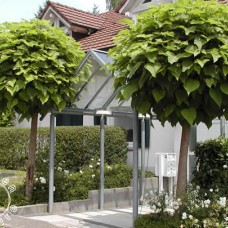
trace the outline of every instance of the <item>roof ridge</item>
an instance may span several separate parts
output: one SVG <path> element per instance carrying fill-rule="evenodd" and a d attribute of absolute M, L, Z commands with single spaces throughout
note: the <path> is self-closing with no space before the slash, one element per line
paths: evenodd
<path fill-rule="evenodd" d="M 78 11 L 88 14 L 98 17 L 99 15 L 100 14 L 95 14 L 90 12 L 78 9 L 74 7 L 69 6 L 67 5 L 52 1 L 48 1 L 50 2 L 50 6 L 52 4 L 54 4 L 65 7 Z"/>

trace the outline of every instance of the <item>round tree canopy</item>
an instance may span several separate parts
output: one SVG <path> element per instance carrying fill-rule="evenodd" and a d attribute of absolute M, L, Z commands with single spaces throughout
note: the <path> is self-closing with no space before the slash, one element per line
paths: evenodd
<path fill-rule="evenodd" d="M 203 122 L 210 128 L 213 119 L 224 115 L 228 119 L 228 5 L 224 5 L 220 4 L 215 1 L 191 0 L 180 0 L 173 3 L 155 6 L 143 13 L 138 18 L 138 22 L 134 25 L 129 19 L 129 29 L 120 32 L 115 39 L 116 46 L 109 53 L 113 58 L 114 62 L 110 69 L 119 73 L 115 80 L 115 88 L 122 88 L 119 98 L 122 100 L 132 98 L 132 107 L 143 114 L 154 112 L 163 125 L 167 121 L 174 125 L 179 123 L 183 126 L 189 126 Z"/>
<path fill-rule="evenodd" d="M 75 84 L 79 83 L 85 78 L 83 70 L 79 76 L 74 74 L 84 56 L 84 54 L 79 45 L 73 38 L 66 36 L 61 29 L 51 26 L 48 21 L 35 20 L 17 23 L 5 23 L 0 25 L 0 110 L 8 109 L 10 110 L 14 109 L 17 113 L 21 114 L 21 119 L 27 118 L 28 119 L 35 113 L 39 113 L 43 116 L 53 108 L 59 110 L 63 109 L 66 105 L 72 101 L 76 93 Z"/>

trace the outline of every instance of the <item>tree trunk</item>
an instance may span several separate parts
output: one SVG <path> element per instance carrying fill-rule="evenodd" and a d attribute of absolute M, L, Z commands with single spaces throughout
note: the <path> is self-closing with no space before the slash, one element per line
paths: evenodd
<path fill-rule="evenodd" d="M 177 188 L 176 193 L 177 197 L 181 197 L 185 192 L 186 191 L 187 177 L 187 164 L 188 150 L 190 134 L 190 127 L 186 126 L 183 126 L 182 128 L 182 132 L 181 141 L 179 158 L 178 173 L 177 184 Z"/>
<path fill-rule="evenodd" d="M 35 167 L 35 155 L 36 151 L 37 135 L 37 129 L 38 117 L 38 113 L 36 113 L 32 116 L 31 125 L 30 137 L 29 148 L 28 161 L 27 165 L 26 176 L 26 183 L 25 196 L 29 199 L 31 199 L 33 188 L 34 183 Z"/>

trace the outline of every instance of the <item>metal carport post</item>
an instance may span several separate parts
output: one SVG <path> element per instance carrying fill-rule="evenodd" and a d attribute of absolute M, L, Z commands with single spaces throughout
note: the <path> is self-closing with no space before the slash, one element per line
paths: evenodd
<path fill-rule="evenodd" d="M 55 133 L 54 129 L 55 125 L 55 117 L 53 113 L 51 113 L 50 118 L 50 146 L 49 163 L 49 190 L 48 207 L 48 211 L 49 213 L 53 213 L 54 194 L 54 153 L 55 137 Z"/>

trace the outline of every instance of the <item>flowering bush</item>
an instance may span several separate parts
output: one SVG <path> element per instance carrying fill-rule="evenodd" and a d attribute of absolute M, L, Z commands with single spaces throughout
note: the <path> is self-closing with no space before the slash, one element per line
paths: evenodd
<path fill-rule="evenodd" d="M 83 199 L 87 199 L 89 190 L 99 189 L 100 175 L 100 160 L 94 159 L 92 158 L 89 165 L 84 165 L 78 172 L 74 172 L 64 169 L 65 165 L 63 160 L 55 169 L 55 178 L 54 182 L 55 188 L 54 197 L 55 202 L 66 201 L 70 200 Z M 112 165 L 105 164 L 105 188 L 125 187 L 129 186 L 132 176 L 132 168 L 124 163 L 121 163 Z M 33 203 L 39 203 L 48 201 L 48 165 L 46 160 L 43 160 L 42 164 L 40 164 L 40 170 L 36 174 L 33 197 L 32 196 Z"/>
<path fill-rule="evenodd" d="M 227 228 L 228 225 L 227 204 L 226 196 L 221 196 L 218 189 L 214 190 L 209 188 L 209 191 L 202 190 L 198 185 L 194 189 L 191 184 L 188 189 L 187 193 L 183 199 L 177 199 L 173 196 L 171 196 L 164 192 L 160 193 L 154 192 L 150 192 L 150 194 L 145 196 L 145 204 L 150 206 L 152 211 L 151 216 L 143 216 L 142 215 L 143 219 L 136 220 L 135 226 L 136 228 L 143 227 L 153 227 L 148 225 L 147 224 L 152 224 L 156 227 L 163 227 L 161 228 L 169 227 L 192 228 L 200 228 L 202 227 L 213 228 L 217 227 L 222 228 Z M 147 223 L 145 226 L 145 221 L 147 221 Z M 142 222 L 144 223 L 142 226 Z"/>
<path fill-rule="evenodd" d="M 220 189 L 224 194 L 228 195 L 227 186 L 228 168 L 227 170 L 228 162 L 228 139 L 221 137 L 217 139 L 208 140 L 204 142 L 197 143 L 194 153 L 197 159 L 193 174 L 193 181 L 195 185 L 201 186 L 201 188 L 210 189 Z"/>

